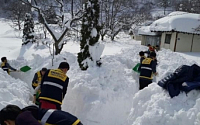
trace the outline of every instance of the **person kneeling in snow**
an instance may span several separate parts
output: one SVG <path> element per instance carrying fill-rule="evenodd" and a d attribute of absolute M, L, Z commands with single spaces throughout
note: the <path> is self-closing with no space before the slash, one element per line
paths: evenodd
<path fill-rule="evenodd" d="M 36 72 L 32 81 L 32 85 L 33 89 L 35 89 L 36 92 L 34 94 L 33 103 L 36 103 L 34 104 L 39 105 L 39 99 L 38 101 L 39 98 L 40 92 L 41 94 L 40 87 L 37 86 L 40 86 L 42 78 L 47 70 L 47 68 L 42 68 L 40 71 Z"/>
<path fill-rule="evenodd" d="M 48 125 L 83 125 L 78 118 L 67 112 L 62 111 L 60 110 L 44 109 L 40 109 L 36 106 L 28 106 L 24 108 L 21 110 L 18 106 L 14 105 L 8 105 L 0 111 L 0 121 L 1 125 Z"/>
<path fill-rule="evenodd" d="M 42 68 L 40 71 L 36 72 L 32 81 L 32 86 L 34 90 L 38 85 L 39 84 L 41 83 L 42 78 L 47 70 L 47 68 Z"/>
<path fill-rule="evenodd" d="M 5 72 L 6 70 L 8 74 L 10 74 L 10 70 L 16 71 L 18 70 L 10 66 L 8 62 L 7 63 L 7 58 L 6 57 L 2 57 L 1 59 L 2 63 L 1 62 L 1 67 Z"/>
<path fill-rule="evenodd" d="M 157 75 L 156 69 L 157 61 L 155 61 L 156 57 L 156 53 L 152 52 L 151 54 L 150 52 L 150 58 L 145 58 L 142 62 L 139 69 L 138 70 L 140 71 L 139 84 L 139 90 L 140 90 L 148 86 L 148 85 L 152 83 L 153 78 L 153 74 L 156 75 Z"/>

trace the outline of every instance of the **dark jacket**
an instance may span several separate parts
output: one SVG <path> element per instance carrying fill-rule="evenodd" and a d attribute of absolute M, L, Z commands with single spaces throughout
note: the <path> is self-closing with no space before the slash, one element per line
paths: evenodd
<path fill-rule="evenodd" d="M 16 71 L 16 69 L 10 66 L 9 63 L 3 62 L 1 63 L 1 67 L 5 72 L 6 70 L 9 75 L 10 73 L 10 69 L 14 71 Z"/>
<path fill-rule="evenodd" d="M 41 71 L 37 71 L 39 72 L 35 73 L 34 77 L 32 81 L 32 86 L 34 90 L 38 85 L 38 83 L 40 83 L 42 79 L 43 76 L 42 75 Z"/>
<path fill-rule="evenodd" d="M 66 112 L 59 110 L 55 110 L 49 109 L 51 110 L 44 109 L 40 109 L 39 112 L 38 120 L 42 122 L 41 120 L 46 113 L 49 112 L 47 113 L 52 113 L 48 119 L 47 119 L 45 123 L 56 125 L 78 125 L 80 122 L 80 120 L 76 117 L 72 115 L 67 112 Z"/>
<path fill-rule="evenodd" d="M 140 66 L 140 70 L 139 68 L 140 74 L 140 78 L 145 79 L 147 79 L 152 80 L 153 78 L 153 73 L 156 73 L 156 62 L 150 58 L 145 58 L 142 62 Z"/>
<path fill-rule="evenodd" d="M 146 57 L 145 56 L 141 56 L 140 61 L 140 66 L 138 67 L 138 71 L 142 70 L 141 69 L 141 66 L 142 62 Z"/>
<path fill-rule="evenodd" d="M 155 52 L 155 50 L 151 45 L 147 51 L 144 51 L 145 54 L 146 52 L 148 59 L 150 57 L 150 53 Z"/>
<path fill-rule="evenodd" d="M 159 81 L 158 84 L 158 85 L 162 87 L 168 91 L 170 96 L 172 97 L 177 96 L 180 92 L 181 91 L 185 91 L 186 93 L 192 90 L 193 89 L 199 89 L 200 85 L 200 67 L 198 65 L 194 64 L 191 66 L 183 65 L 178 68 L 173 72 L 175 73 L 170 74 L 164 78 Z"/>
<path fill-rule="evenodd" d="M 18 116 L 15 121 L 16 125 L 41 125 L 33 116 L 31 112 L 29 111 L 25 111 L 20 114 Z"/>
<path fill-rule="evenodd" d="M 41 100 L 50 101 L 56 104 L 62 105 L 62 101 L 67 91 L 67 90 L 69 79 L 63 72 L 61 69 L 50 69 L 52 70 L 47 70 L 44 75 L 42 79 L 41 86 L 41 93 L 39 99 Z"/>
<path fill-rule="evenodd" d="M 142 62 L 146 57 L 145 56 L 141 56 L 140 60 L 140 64 L 142 64 Z"/>
<path fill-rule="evenodd" d="M 67 112 L 59 110 L 47 109 L 39 109 L 38 107 L 34 106 L 29 106 L 22 109 L 23 113 L 20 114 L 16 120 L 17 125 L 82 125 L 82 124 L 78 118 L 71 114 Z M 31 115 L 30 113 L 31 111 Z"/>

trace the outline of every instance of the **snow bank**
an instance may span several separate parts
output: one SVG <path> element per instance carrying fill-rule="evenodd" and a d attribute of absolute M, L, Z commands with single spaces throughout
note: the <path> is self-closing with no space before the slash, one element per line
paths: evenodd
<path fill-rule="evenodd" d="M 19 107 L 23 107 L 28 105 L 29 103 L 31 92 L 30 94 L 30 89 L 26 83 L 21 81 L 22 80 L 16 79 L 14 78 L 9 75 L 1 69 L 0 70 L 0 102 L 0 110 L 8 104 L 15 104 L 19 106 Z"/>
<path fill-rule="evenodd" d="M 159 80 L 166 76 L 170 73 L 174 72 L 175 69 L 184 64 L 191 65 L 197 62 L 193 61 L 190 61 L 176 53 L 166 49 L 163 49 L 157 53 L 157 58 L 159 62 L 157 69 L 159 75 L 150 86 L 138 92 L 138 74 L 132 71 L 133 66 L 139 62 L 139 52 L 147 50 L 147 47 L 136 44 L 123 49 L 120 54 L 110 55 L 106 55 L 102 57 L 102 64 L 101 68 L 95 67 L 91 67 L 86 71 L 82 71 L 79 69 L 76 55 L 68 52 L 61 52 L 63 53 L 55 57 L 53 67 L 51 63 L 51 57 L 49 56 L 44 57 L 39 55 L 33 55 L 34 59 L 27 62 L 32 68 L 31 72 L 26 73 L 28 79 L 31 86 L 30 78 L 32 80 L 34 73 L 43 67 L 52 68 L 57 68 L 60 62 L 67 60 L 70 65 L 70 69 L 67 74 L 70 79 L 67 94 L 63 101 L 62 110 L 67 111 L 77 116 L 84 124 L 93 125 L 121 125 L 125 124 L 132 125 L 144 125 L 148 124 L 159 125 L 166 125 L 179 124 L 184 125 L 189 124 L 197 125 L 200 120 L 199 108 L 200 104 L 200 92 L 194 90 L 187 94 L 182 93 L 178 96 L 171 99 L 167 92 L 156 84 Z M 18 78 L 24 79 L 25 74 L 17 75 Z M 11 64 L 16 65 L 18 60 L 11 61 Z M 23 65 L 27 63 L 26 61 L 20 61 Z M 117 45 L 119 43 L 113 43 Z"/>
<path fill-rule="evenodd" d="M 38 46 L 30 45 L 25 46 L 20 49 L 21 45 L 17 47 L 18 51 L 12 51 L 15 53 L 7 55 L 10 65 L 18 69 L 24 65 L 28 65 L 32 68 L 29 72 L 21 73 L 12 72 L 10 76 L 8 75 L 0 69 L 0 108 L 2 108 L 8 104 L 15 104 L 21 107 L 24 107 L 31 103 L 30 100 L 32 88 L 31 86 L 31 82 L 35 73 L 44 67 L 51 69 L 57 68 L 60 62 L 67 61 L 70 65 L 70 69 L 67 74 L 70 79 L 67 94 L 63 101 L 62 109 L 75 115 L 82 121 L 84 125 L 145 125 L 149 124 L 158 125 L 198 125 L 200 122 L 200 95 L 199 91 L 194 90 L 187 94 L 182 93 L 178 96 L 171 99 L 167 92 L 166 92 L 155 83 L 170 73 L 174 72 L 175 69 L 184 64 L 189 65 L 196 63 L 195 61 L 191 61 L 183 57 L 183 54 L 174 53 L 169 50 L 163 49 L 157 53 L 157 58 L 159 62 L 157 69 L 159 75 L 150 86 L 138 92 L 138 74 L 132 71 L 132 69 L 139 61 L 139 52 L 147 50 L 147 47 L 139 45 L 140 43 L 133 40 L 128 36 L 123 33 L 117 35 L 115 42 L 108 41 L 101 43 L 105 44 L 105 49 L 103 53 L 101 68 L 95 67 L 91 67 L 86 71 L 81 71 L 78 65 L 77 58 L 77 53 L 80 44 L 71 42 L 66 45 L 60 55 L 55 56 L 53 66 L 52 65 L 52 58 L 49 54 L 49 49 L 42 45 Z M 4 50 L 13 50 L 13 44 L 3 46 Z M 17 60 L 10 60 L 12 56 Z M 3 55 L 5 52 L 1 48 Z M 9 38 L 10 41 L 14 40 Z M 67 51 L 73 51 L 71 52 L 65 52 Z M 191 59 L 195 60 L 196 58 Z"/>
<path fill-rule="evenodd" d="M 148 87 L 136 93 L 133 98 L 133 102 L 131 112 L 128 119 L 128 123 L 126 124 L 139 125 L 137 124 L 144 125 L 150 124 L 157 125 L 179 125 L 177 124 L 184 125 L 198 125 L 200 120 L 199 114 L 200 110 L 198 107 L 200 106 L 200 95 L 199 91 L 194 90 L 188 93 L 187 95 L 184 93 L 179 94 L 177 97 L 171 98 L 169 97 L 168 92 L 165 91 L 155 83 L 153 83 Z M 173 72 L 177 68 L 182 65 L 191 65 L 197 62 L 191 61 L 190 61 L 176 53 L 174 53 L 169 50 L 163 49 L 164 50 L 158 52 L 158 58 L 159 64 L 157 68 L 159 75 L 157 79 L 157 81 L 158 81 L 169 74 Z"/>

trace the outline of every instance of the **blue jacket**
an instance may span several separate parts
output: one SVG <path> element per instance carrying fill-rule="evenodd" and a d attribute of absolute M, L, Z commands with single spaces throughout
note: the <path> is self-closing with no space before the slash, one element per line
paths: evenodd
<path fill-rule="evenodd" d="M 47 123 L 44 125 L 78 125 L 80 122 L 80 120 L 76 117 L 71 114 L 70 113 L 59 110 L 54 110 L 40 109 L 39 112 L 38 118 L 39 122 Z M 47 112 L 50 113 L 51 113 L 51 114 L 47 120 L 46 118 L 46 122 L 41 120 L 43 119 L 43 118 Z"/>
<path fill-rule="evenodd" d="M 50 69 L 52 70 L 47 70 L 44 75 L 42 79 L 41 86 L 41 93 L 39 99 L 42 100 L 50 101 L 54 103 L 62 105 L 62 101 L 67 91 L 67 90 L 69 79 L 63 72 L 61 69 Z"/>
<path fill-rule="evenodd" d="M 194 89 L 198 89 L 200 86 L 200 67 L 198 65 L 194 64 L 191 66 L 183 65 L 176 69 L 175 72 L 169 75 L 158 82 L 158 85 L 162 87 L 168 91 L 170 96 L 173 97 L 179 95 L 180 91 L 185 91 L 186 93 Z"/>
<path fill-rule="evenodd" d="M 28 106 L 23 109 L 22 108 L 22 113 L 18 116 L 15 122 L 18 123 L 15 125 L 82 125 L 82 124 L 79 119 L 75 116 L 67 112 L 59 110 L 47 109 L 39 109 L 38 107 L 34 106 Z"/>
<path fill-rule="evenodd" d="M 145 79 L 152 80 L 153 78 L 153 73 L 156 73 L 156 62 L 150 58 L 145 58 L 142 62 L 138 70 L 140 71 L 140 78 Z"/>
<path fill-rule="evenodd" d="M 34 90 L 38 85 L 38 83 L 40 83 L 42 79 L 43 76 L 42 75 L 41 71 L 37 71 L 39 72 L 35 73 L 34 77 L 32 81 L 32 86 Z"/>

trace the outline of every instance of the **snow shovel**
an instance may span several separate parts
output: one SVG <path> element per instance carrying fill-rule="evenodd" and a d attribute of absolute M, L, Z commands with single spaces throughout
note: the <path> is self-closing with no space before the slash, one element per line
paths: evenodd
<path fill-rule="evenodd" d="M 140 63 L 137 63 L 133 68 L 132 70 L 138 73 L 140 73 L 138 70 L 138 69 L 140 65 Z"/>
<path fill-rule="evenodd" d="M 20 71 L 25 72 L 29 71 L 31 68 L 28 66 L 24 66 L 20 68 Z"/>

